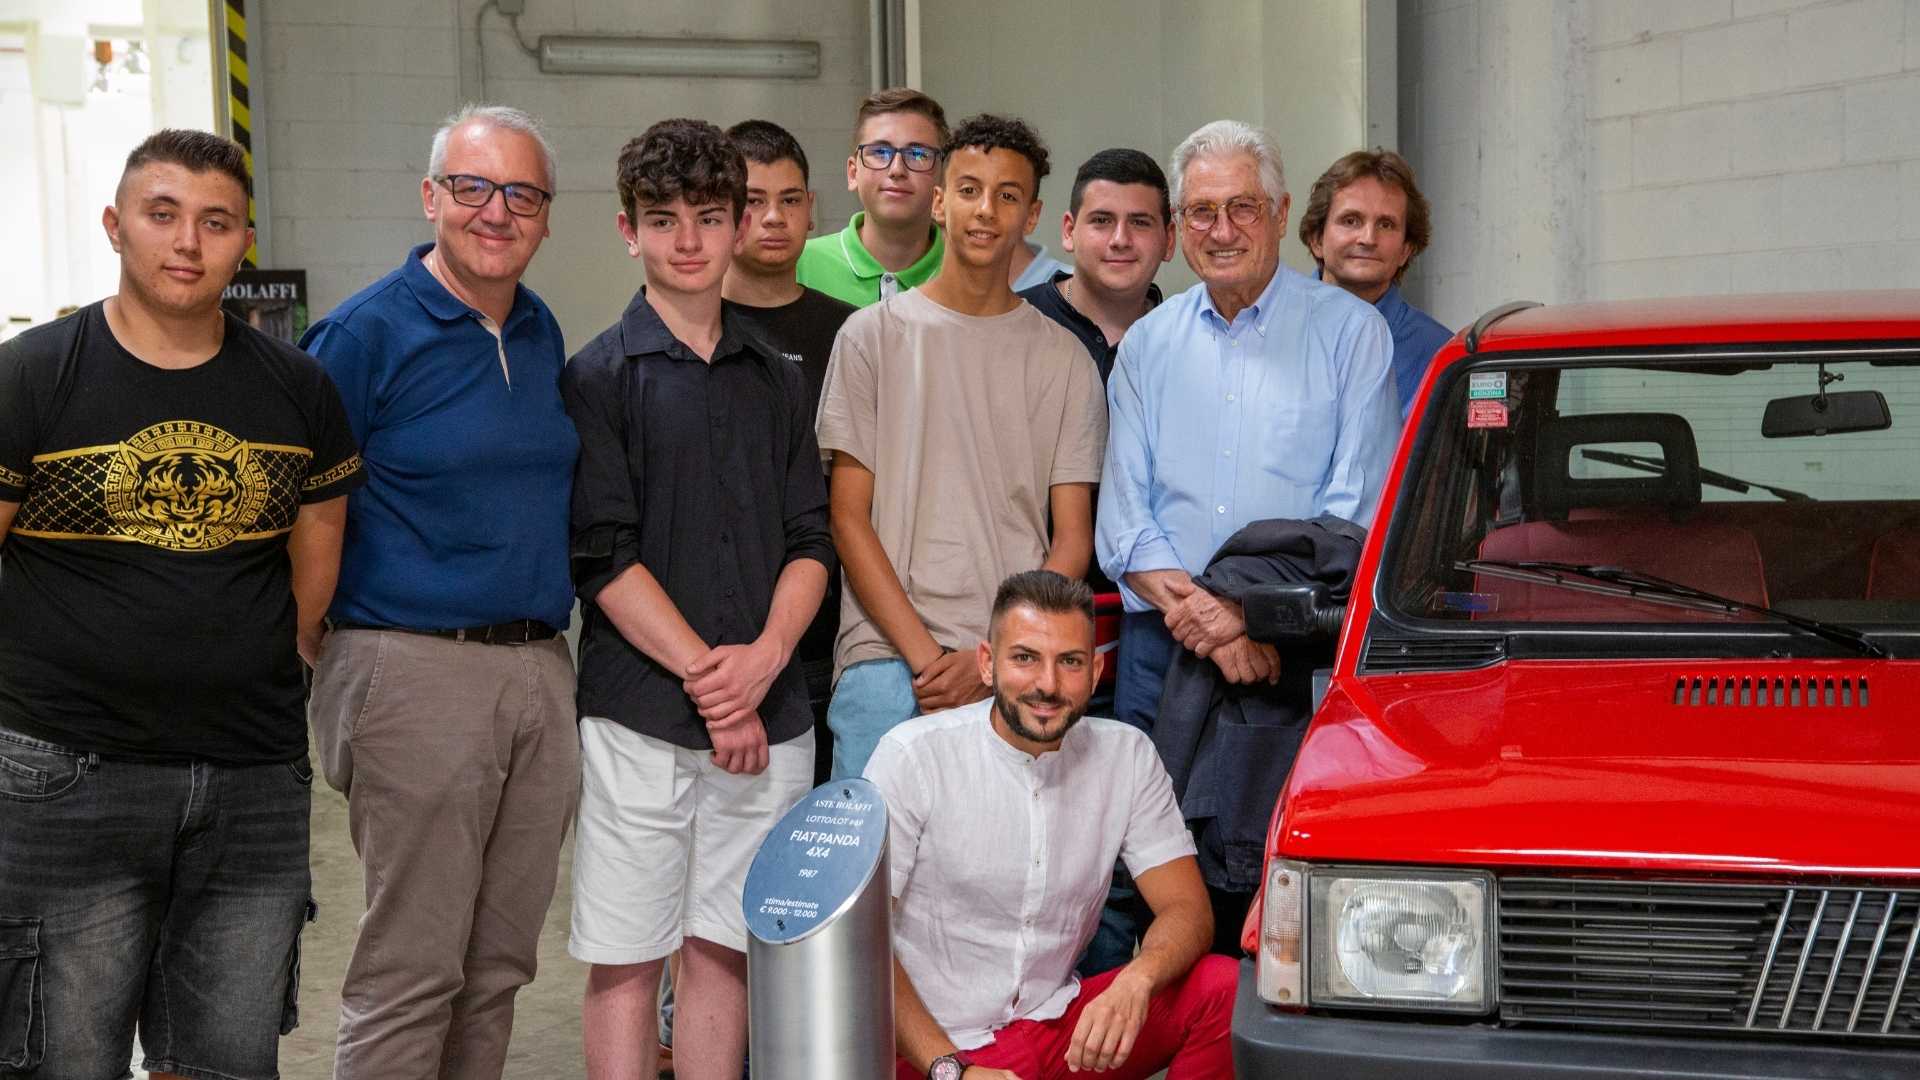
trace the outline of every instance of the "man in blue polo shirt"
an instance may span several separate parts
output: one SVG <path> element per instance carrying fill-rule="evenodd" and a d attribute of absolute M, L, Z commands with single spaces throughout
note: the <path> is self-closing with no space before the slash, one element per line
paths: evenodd
<path fill-rule="evenodd" d="M 1415 258 L 1427 247 L 1431 235 L 1430 206 L 1417 186 L 1412 166 L 1392 150 L 1358 150 L 1337 160 L 1313 185 L 1300 225 L 1299 237 L 1315 257 L 1321 278 L 1374 305 L 1388 323 L 1393 343 L 1392 376 L 1401 418 L 1406 418 L 1431 359 L 1452 333 L 1430 315 L 1405 301 L 1398 285 Z"/>
<path fill-rule="evenodd" d="M 555 886 L 558 853 L 576 801 L 580 770 L 571 658 L 559 634 L 571 616 L 567 501 L 579 442 L 559 396 L 562 336 L 547 306 L 518 282 L 546 234 L 554 181 L 553 152 L 530 116 L 502 106 L 467 106 L 436 132 L 421 196 L 436 239 L 411 251 L 402 266 L 340 305 L 301 341 L 338 383 L 370 480 L 350 501 L 339 582 L 312 689 L 311 718 L 326 779 L 348 797 L 352 841 L 363 862 L 367 908 L 343 987 L 334 1077 L 364 1079 L 501 1076 L 517 990 L 534 976 L 538 935 Z"/>

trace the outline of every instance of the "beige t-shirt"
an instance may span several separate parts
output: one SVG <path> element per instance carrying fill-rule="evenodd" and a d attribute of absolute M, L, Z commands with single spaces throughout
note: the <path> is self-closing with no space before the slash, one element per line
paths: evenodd
<path fill-rule="evenodd" d="M 1049 486 L 1099 482 L 1106 435 L 1105 399 L 1099 372 L 1075 336 L 1026 303 L 1005 315 L 981 317 L 954 312 L 912 290 L 858 311 L 841 327 L 828 367 L 816 426 L 823 455 L 844 451 L 875 473 L 871 522 L 912 604 L 937 643 L 962 651 L 985 639 L 993 596 L 1006 575 L 1041 566 L 1048 550 Z M 847 586 L 843 593 L 841 625 L 835 649 L 836 675 L 853 663 L 899 655 Z"/>

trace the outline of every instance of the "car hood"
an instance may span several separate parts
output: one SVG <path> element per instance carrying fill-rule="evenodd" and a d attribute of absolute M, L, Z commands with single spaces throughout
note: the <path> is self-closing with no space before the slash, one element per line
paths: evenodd
<path fill-rule="evenodd" d="M 1605 868 L 1650 872 L 1920 876 L 1920 663 L 1782 660 L 1775 662 L 1511 662 L 1472 672 L 1348 678 L 1338 681 L 1315 719 L 1293 768 L 1273 842 L 1286 857 L 1325 861 Z"/>

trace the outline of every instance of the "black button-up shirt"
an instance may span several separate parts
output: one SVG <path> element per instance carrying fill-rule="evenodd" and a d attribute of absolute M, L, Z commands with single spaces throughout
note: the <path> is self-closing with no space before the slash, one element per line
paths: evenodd
<path fill-rule="evenodd" d="M 766 624 L 777 579 L 788 562 L 804 558 L 835 567 L 811 407 L 802 372 L 747 332 L 730 306 L 724 310 L 722 336 L 709 364 L 672 336 L 641 290 L 618 322 L 571 358 L 561 378 L 562 395 L 581 436 L 581 452 L 572 494 L 572 561 L 576 589 L 583 603 L 578 701 L 581 714 L 607 718 L 640 733 L 688 748 L 711 748 L 705 725 L 678 677 L 627 642 L 594 601 L 601 589 L 635 563 L 646 567 L 700 638 L 713 646 L 751 643 Z M 771 744 L 808 732 L 813 720 L 801 670 L 792 663 L 773 682 L 759 710 Z"/>
<path fill-rule="evenodd" d="M 1115 363 L 1119 342 L 1108 343 L 1100 326 L 1072 305 L 1061 292 L 1060 283 L 1074 275 L 1066 272 L 1056 272 L 1050 280 L 1021 291 L 1017 294 L 1050 318 L 1074 334 L 1089 351 L 1097 366 L 1104 385 Z M 1157 306 L 1162 301 L 1162 295 L 1157 285 L 1150 283 L 1147 296 L 1149 307 Z"/>

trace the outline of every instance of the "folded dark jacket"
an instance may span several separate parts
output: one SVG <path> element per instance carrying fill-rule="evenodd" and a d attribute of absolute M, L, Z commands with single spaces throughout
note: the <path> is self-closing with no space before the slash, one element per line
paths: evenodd
<path fill-rule="evenodd" d="M 1218 890 L 1249 892 L 1258 889 L 1269 817 L 1303 738 L 1312 710 L 1312 672 L 1330 660 L 1332 643 L 1282 648 L 1279 684 L 1236 685 L 1228 682 L 1213 662 L 1182 649 L 1169 667 L 1152 736 L 1171 775 L 1183 815 L 1197 833 L 1202 877 Z M 1308 520 L 1274 519 L 1253 522 L 1238 531 L 1215 553 L 1195 583 L 1218 596 L 1239 601 L 1254 587 L 1320 581 L 1334 601 L 1344 601 L 1350 591 L 1365 531 L 1339 517 L 1323 516 Z"/>

